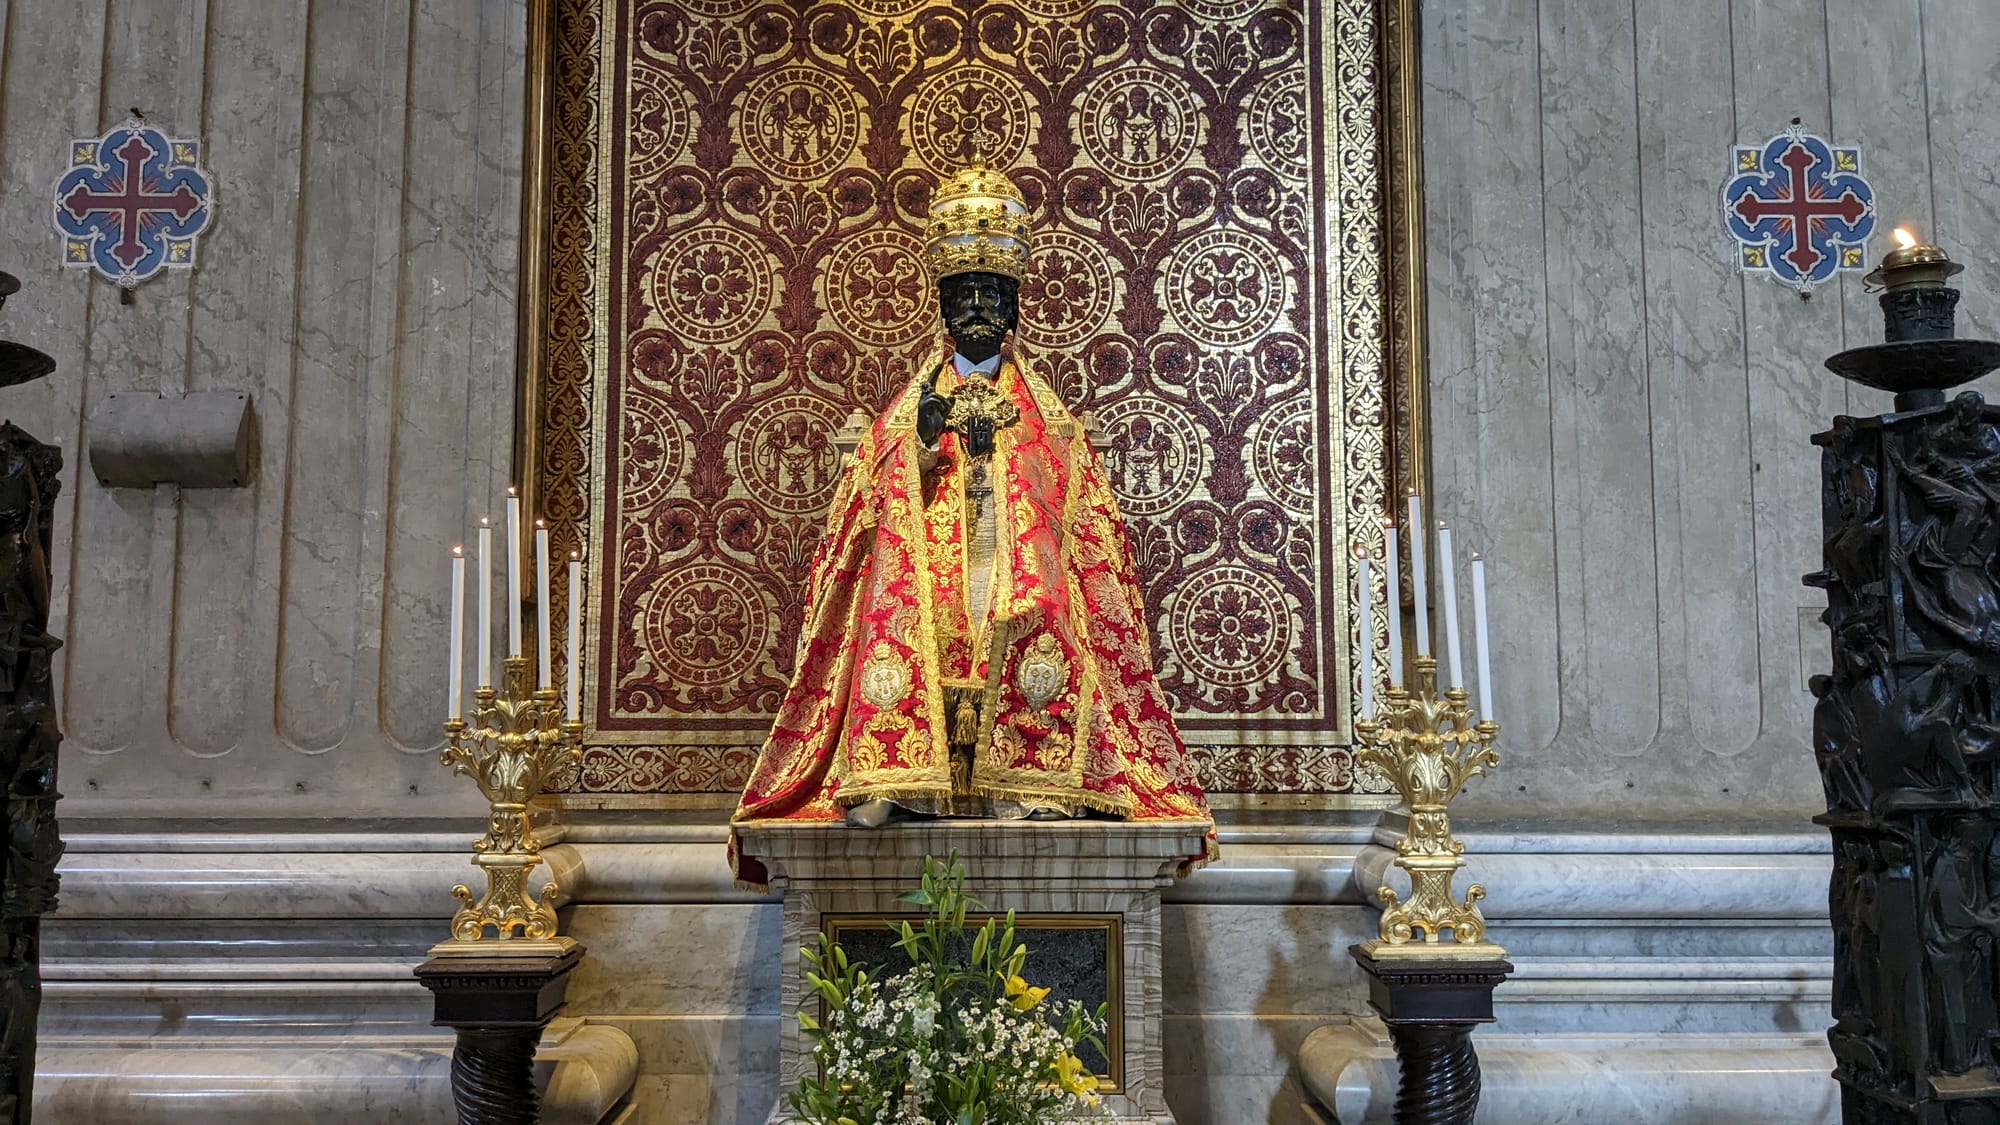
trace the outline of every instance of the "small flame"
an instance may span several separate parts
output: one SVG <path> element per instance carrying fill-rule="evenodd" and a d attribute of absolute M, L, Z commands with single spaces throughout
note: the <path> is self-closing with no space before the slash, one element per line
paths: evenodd
<path fill-rule="evenodd" d="M 537 529 L 544 529 L 547 527 L 545 519 L 537 518 L 535 525 Z"/>
<path fill-rule="evenodd" d="M 572 550 L 570 553 L 571 560 L 576 561 L 580 561 L 581 557 L 580 550 Z"/>
<path fill-rule="evenodd" d="M 507 489 L 507 493 L 509 497 L 514 497 L 518 495 L 516 486 L 510 484 Z"/>
<path fill-rule="evenodd" d="M 482 527 L 490 527 L 490 517 L 481 516 L 480 523 Z"/>
<path fill-rule="evenodd" d="M 462 545 L 454 545 L 453 550 L 453 555 L 463 557 L 464 550 Z"/>
<path fill-rule="evenodd" d="M 1917 245 L 1917 239 L 1908 229 L 1899 227 L 1892 232 L 1901 249 L 1909 249 Z"/>

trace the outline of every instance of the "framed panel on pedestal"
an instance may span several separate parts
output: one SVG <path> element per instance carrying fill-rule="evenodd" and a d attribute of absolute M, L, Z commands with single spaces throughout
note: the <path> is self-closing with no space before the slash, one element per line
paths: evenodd
<path fill-rule="evenodd" d="M 1121 1092 L 1124 1074 L 1123 915 L 1114 914 L 1015 913 L 1013 920 L 1016 937 L 1034 951 L 1037 984 L 1051 989 L 1045 1002 L 1058 1011 L 1074 999 L 1093 1012 L 1102 1004 L 1107 1014 L 1104 1051 L 1084 1043 L 1077 1054 L 1103 1081 L 1104 1093 Z M 908 967 L 908 957 L 894 945 L 898 935 L 890 924 L 915 915 L 877 914 L 822 914 L 820 931 L 843 947 L 850 961 L 869 967 L 871 977 L 895 976 Z M 968 935 L 992 919 L 1006 920 L 1004 914 L 970 913 L 965 916 Z"/>
<path fill-rule="evenodd" d="M 753 0 L 536 0 L 532 17 L 520 443 L 516 454 L 530 507 L 549 518 L 557 550 L 586 554 L 585 755 L 556 801 L 574 807 L 731 805 L 790 673 L 807 572 L 840 462 L 832 438 L 852 410 L 879 411 L 937 339 L 919 237 L 929 193 L 960 157 L 954 139 L 980 125 L 1037 216 L 1031 276 L 1023 286 L 1020 352 L 1110 439 L 1107 462 L 1145 588 L 1157 670 L 1215 805 L 1384 805 L 1389 780 L 1353 761 L 1352 543 L 1380 551 L 1385 498 L 1422 485 L 1425 451 L 1413 0 L 1201 0 L 1138 6 L 1117 0 L 1031 0 L 974 7 L 917 0 L 777 4 Z M 1378 592 L 1372 634 L 1388 629 Z"/>

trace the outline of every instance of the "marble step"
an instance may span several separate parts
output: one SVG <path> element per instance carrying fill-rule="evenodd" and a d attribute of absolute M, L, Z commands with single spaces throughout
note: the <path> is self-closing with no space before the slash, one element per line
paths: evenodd
<path fill-rule="evenodd" d="M 1617 1121 L 1670 1121 L 1678 1125 L 1828 1125 L 1839 1120 L 1839 1091 L 1830 1075 L 1834 1062 L 1823 1036 L 1654 1036 L 1627 1038 L 1581 1035 L 1519 1037 L 1482 1033 L 1475 1036 L 1483 1093 L 1474 1125 L 1596 1125 Z M 1374 1125 L 1391 1122 L 1399 1070 L 1385 1029 L 1375 1020 L 1317 1028 L 1302 1044 L 1298 1056 L 1302 1083 L 1326 1125 Z"/>
<path fill-rule="evenodd" d="M 38 1050 L 33 1116 L 40 1125 L 266 1125 L 272 1122 L 310 1121 L 318 1125 L 366 1125 L 416 1123 L 445 1125 L 454 1120 L 450 1079 L 452 1035 L 444 1031 L 402 1036 L 350 1037 L 334 1042 L 289 1036 L 236 1036 L 123 1043 L 46 1037 Z M 536 1056 L 545 1125 L 593 1125 L 620 1120 L 637 1072 L 638 1056 L 631 1039 L 618 1029 L 565 1019 L 550 1027 Z"/>

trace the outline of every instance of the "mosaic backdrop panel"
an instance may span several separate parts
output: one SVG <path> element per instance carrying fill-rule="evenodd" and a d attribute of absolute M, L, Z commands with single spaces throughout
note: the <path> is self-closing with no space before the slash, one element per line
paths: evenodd
<path fill-rule="evenodd" d="M 1107 461 L 1146 586 L 1160 677 L 1213 792 L 1346 794 L 1359 787 L 1348 752 L 1350 536 L 1377 544 L 1390 440 L 1379 0 L 1306 5 L 1294 0 L 1033 0 L 1020 4 L 562 0 L 553 46 L 547 357 L 539 391 L 540 504 L 565 541 L 589 544 L 588 751 L 569 787 L 578 794 L 735 793 L 790 673 L 806 575 L 840 463 L 832 437 L 852 410 L 878 411 L 934 352 L 937 320 L 919 237 L 931 189 L 964 161 L 966 131 L 979 126 L 1036 213 L 1033 269 L 1022 290 L 1021 353 L 1109 437 Z"/>

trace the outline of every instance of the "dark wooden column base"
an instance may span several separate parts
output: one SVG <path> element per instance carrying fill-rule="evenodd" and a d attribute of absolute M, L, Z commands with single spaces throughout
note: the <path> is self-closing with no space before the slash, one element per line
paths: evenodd
<path fill-rule="evenodd" d="M 1479 961 L 1403 958 L 1377 960 L 1356 944 L 1349 951 L 1370 981 L 1370 1004 L 1384 1019 L 1396 1048 L 1400 1077 L 1394 1119 L 1397 1125 L 1470 1125 L 1480 1098 L 1480 1072 L 1469 1034 L 1475 1024 L 1493 1021 L 1492 991 L 1514 969 L 1510 962 L 1497 959 Z"/>
<path fill-rule="evenodd" d="M 453 1095 L 459 1125 L 537 1125 L 540 1108 L 533 1072 L 535 1050 L 542 1031 L 563 1007 L 568 975 L 580 961 L 585 950 L 579 944 L 561 955 L 518 957 L 434 957 L 416 969 L 416 976 L 434 995 L 434 1025 L 454 1027 L 457 1036 L 452 1068 Z"/>

